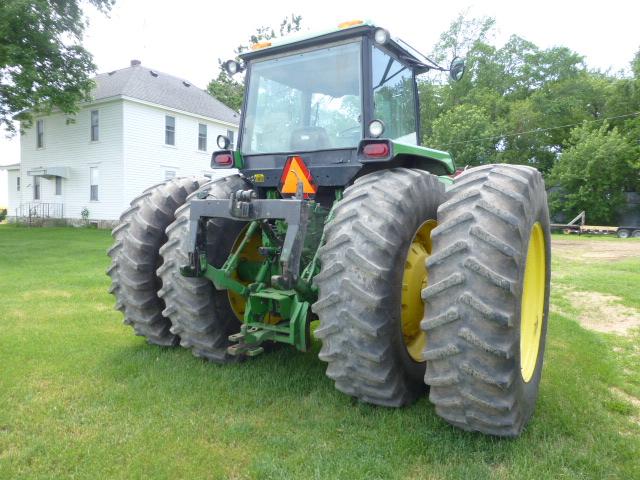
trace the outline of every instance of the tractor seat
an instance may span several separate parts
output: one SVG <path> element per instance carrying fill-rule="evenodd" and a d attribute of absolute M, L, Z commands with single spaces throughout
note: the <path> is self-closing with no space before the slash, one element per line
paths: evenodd
<path fill-rule="evenodd" d="M 292 132 L 290 146 L 292 151 L 305 151 L 326 149 L 331 147 L 329 137 L 325 129 L 321 127 L 304 127 L 295 130 Z"/>

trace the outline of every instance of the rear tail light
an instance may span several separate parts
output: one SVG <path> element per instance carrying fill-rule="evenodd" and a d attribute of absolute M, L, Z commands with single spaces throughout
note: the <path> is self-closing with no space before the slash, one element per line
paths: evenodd
<path fill-rule="evenodd" d="M 218 153 L 213 155 L 213 159 L 211 167 L 213 168 L 222 167 L 230 167 L 234 165 L 233 157 L 231 153 Z"/>
<path fill-rule="evenodd" d="M 390 151 L 387 143 L 371 143 L 364 145 L 362 151 L 365 156 L 371 158 L 383 158 L 388 156 Z"/>

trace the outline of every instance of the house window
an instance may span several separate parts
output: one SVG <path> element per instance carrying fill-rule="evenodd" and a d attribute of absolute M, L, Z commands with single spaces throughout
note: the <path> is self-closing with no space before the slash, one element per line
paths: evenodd
<path fill-rule="evenodd" d="M 90 201 L 99 201 L 99 171 L 98 167 L 90 167 Z"/>
<path fill-rule="evenodd" d="M 99 139 L 99 111 L 97 110 L 92 110 L 91 113 L 91 126 L 90 133 L 91 141 L 98 141 Z"/>
<path fill-rule="evenodd" d="M 20 177 L 17 177 L 16 182 L 16 190 L 19 191 L 20 191 L 21 185 L 21 181 Z"/>
<path fill-rule="evenodd" d="M 202 151 L 206 151 L 207 149 L 207 125 L 205 124 L 198 124 L 199 126 L 198 141 L 198 149 Z"/>
<path fill-rule="evenodd" d="M 165 144 L 170 145 L 175 145 L 175 117 L 169 116 L 165 116 Z"/>
<path fill-rule="evenodd" d="M 171 180 L 172 179 L 176 177 L 176 171 L 174 170 L 165 170 L 165 175 L 164 177 L 165 181 Z"/>
<path fill-rule="evenodd" d="M 227 136 L 229 140 L 230 144 L 229 148 L 232 149 L 234 148 L 234 131 L 232 130 L 227 130 Z"/>
<path fill-rule="evenodd" d="M 45 120 L 41 119 L 36 121 L 36 134 L 37 148 L 44 148 L 44 121 Z"/>
<path fill-rule="evenodd" d="M 40 200 L 40 177 L 34 175 L 33 180 L 33 196 L 34 200 Z"/>
<path fill-rule="evenodd" d="M 60 177 L 55 177 L 55 195 L 59 196 L 60 195 L 62 194 L 62 178 Z"/>

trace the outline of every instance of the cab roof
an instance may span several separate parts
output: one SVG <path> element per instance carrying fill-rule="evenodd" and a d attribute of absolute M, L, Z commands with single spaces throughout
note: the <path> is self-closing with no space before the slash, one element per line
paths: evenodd
<path fill-rule="evenodd" d="M 338 24 L 335 28 L 323 31 L 298 33 L 275 39 L 260 42 L 253 44 L 248 52 L 244 52 L 240 57 L 243 61 L 249 61 L 263 57 L 271 56 L 306 48 L 318 46 L 336 41 L 363 36 L 373 37 L 375 31 L 382 27 L 367 20 L 353 20 Z M 389 40 L 385 43 L 385 47 L 393 51 L 402 59 L 411 64 L 419 70 L 426 71 L 431 66 L 424 63 L 427 59 L 410 45 L 398 38 L 389 35 Z"/>

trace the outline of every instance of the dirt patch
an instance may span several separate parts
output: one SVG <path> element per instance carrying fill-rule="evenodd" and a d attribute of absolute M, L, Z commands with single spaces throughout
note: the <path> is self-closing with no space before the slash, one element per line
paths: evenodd
<path fill-rule="evenodd" d="M 552 255 L 574 260 L 592 261 L 603 260 L 623 260 L 627 258 L 640 257 L 640 243 L 634 239 L 629 240 L 615 238 L 610 241 L 596 240 L 586 240 L 558 239 L 554 238 L 552 241 Z"/>
<path fill-rule="evenodd" d="M 564 293 L 571 303 L 573 307 L 580 311 L 580 315 L 578 320 L 583 327 L 599 332 L 620 334 L 625 335 L 635 328 L 640 327 L 640 312 L 636 309 L 625 306 L 621 304 L 621 298 L 616 296 L 603 294 L 596 292 L 574 291 L 569 291 Z"/>
<path fill-rule="evenodd" d="M 616 387 L 610 387 L 610 392 L 615 396 L 625 402 L 632 405 L 636 411 L 636 414 L 640 409 L 640 399 L 632 395 L 631 395 Z M 634 415 L 630 417 L 631 421 L 637 425 L 640 425 L 640 415 Z"/>
<path fill-rule="evenodd" d="M 640 409 L 640 399 L 632 395 L 631 395 L 616 387 L 610 387 L 610 391 L 615 395 L 628 403 L 632 404 L 635 408 Z"/>

